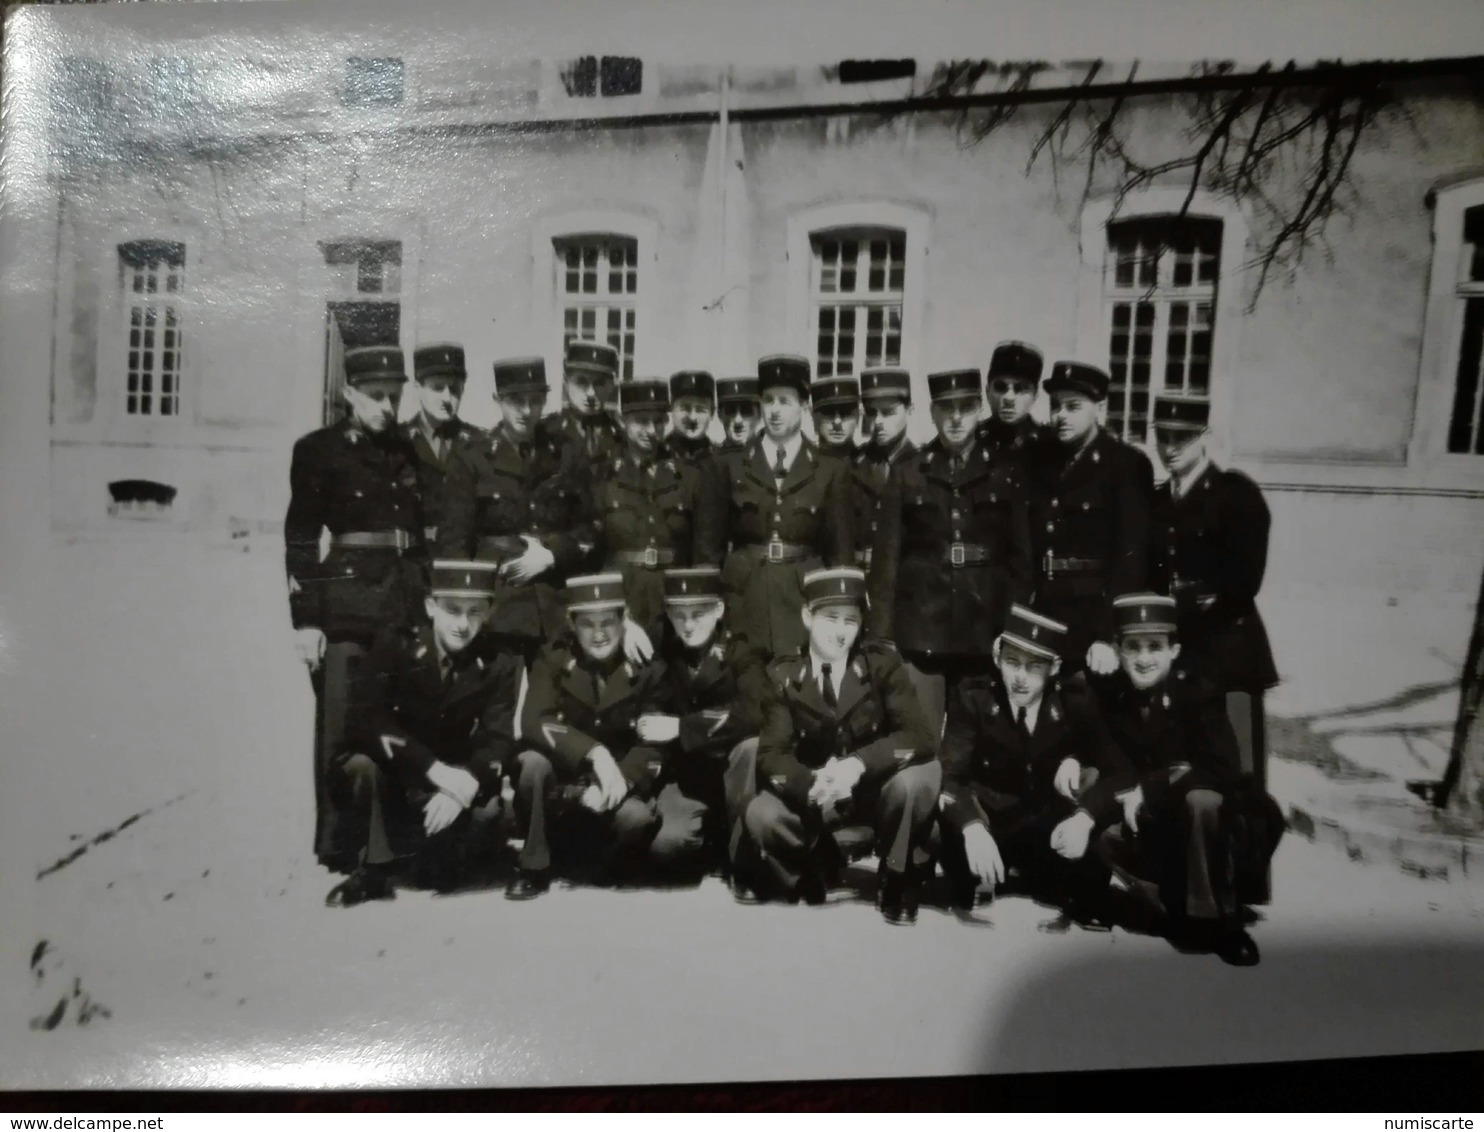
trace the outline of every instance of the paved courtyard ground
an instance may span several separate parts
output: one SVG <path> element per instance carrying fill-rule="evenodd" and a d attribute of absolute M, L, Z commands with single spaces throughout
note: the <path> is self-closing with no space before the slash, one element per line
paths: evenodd
<path fill-rule="evenodd" d="M 279 568 L 271 553 L 196 552 L 191 558 L 81 544 L 53 551 L 44 607 L 7 611 L 0 670 L 11 721 L 0 795 L 4 914 L 0 945 L 0 1085 L 331 1085 L 417 1083 L 541 1085 L 1025 1071 L 1476 1049 L 1484 1037 L 1484 884 L 1431 882 L 1290 835 L 1275 860 L 1274 900 L 1254 927 L 1265 961 L 1244 971 L 1125 932 L 1047 936 L 1036 929 L 1049 913 L 1022 899 L 1004 899 L 969 924 L 930 908 L 912 929 L 885 926 L 870 905 L 844 897 L 823 908 L 736 906 L 719 880 L 672 892 L 561 891 L 516 907 L 491 890 L 441 897 L 405 891 L 392 903 L 334 912 L 321 905 L 331 881 L 310 862 L 307 747 L 313 705 L 305 675 L 291 662 Z M 1328 774 L 1398 782 L 1440 770 L 1469 622 L 1468 608 L 1333 592 L 1264 601 L 1285 681 L 1270 703 L 1277 753 L 1271 782 L 1280 799 L 1299 775 Z M 79 1027 L 70 1013 L 53 1031 L 31 1030 L 28 1020 L 74 984 L 108 1012 Z M 39 941 L 50 941 L 38 990 L 27 965 Z"/>

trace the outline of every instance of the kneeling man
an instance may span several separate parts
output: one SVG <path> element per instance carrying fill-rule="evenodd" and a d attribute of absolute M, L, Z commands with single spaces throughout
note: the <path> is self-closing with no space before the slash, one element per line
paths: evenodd
<path fill-rule="evenodd" d="M 760 880 L 767 887 L 814 904 L 823 903 L 838 850 L 829 829 L 842 824 L 864 824 L 874 828 L 879 865 L 878 905 L 889 923 L 915 922 L 920 878 L 912 855 L 931 832 L 941 777 L 933 732 L 899 656 L 889 643 L 859 640 L 865 597 L 865 575 L 856 568 L 816 570 L 803 577 L 805 650 L 770 663 L 758 747 L 758 794 L 746 810 L 745 825 L 763 860 Z"/>
<path fill-rule="evenodd" d="M 491 638 L 480 632 L 491 609 L 497 569 L 493 564 L 439 559 L 432 564 L 430 596 L 424 601 L 428 620 L 414 629 L 384 632 L 369 652 L 352 685 L 347 744 L 338 765 L 342 789 L 348 789 L 348 831 L 359 852 L 359 866 L 327 895 L 327 905 L 346 907 L 394 895 L 389 873 L 401 849 L 410 848 L 427 866 L 435 888 L 445 890 L 457 884 L 458 850 L 470 811 L 499 795 L 503 768 L 513 751 L 513 723 L 520 678 L 519 658 L 496 651 Z"/>
<path fill-rule="evenodd" d="M 1116 821 L 1120 813 L 1115 791 L 1132 785 L 1132 774 L 1100 720 L 1093 695 L 1081 676 L 1057 682 L 1068 627 L 1018 604 L 1012 606 L 1004 629 L 991 647 L 997 671 L 964 679 L 950 698 L 943 740 L 943 863 L 958 909 L 972 911 L 979 892 L 1005 882 L 1007 868 L 1015 868 L 1034 897 L 1064 909 L 1064 918 L 1042 926 L 1048 930 L 1064 930 L 1070 920 L 1091 928 L 1105 923 L 1109 871 L 1089 845 L 1094 833 Z"/>

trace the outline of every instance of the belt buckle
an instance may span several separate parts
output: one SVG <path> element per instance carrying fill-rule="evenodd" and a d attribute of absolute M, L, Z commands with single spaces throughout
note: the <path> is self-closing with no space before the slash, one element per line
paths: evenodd
<path fill-rule="evenodd" d="M 394 532 L 395 536 L 394 543 L 395 547 L 399 553 L 407 551 L 411 545 L 411 538 L 407 531 L 399 529 Z"/>
<path fill-rule="evenodd" d="M 1046 578 L 1049 580 L 1054 577 L 1055 570 L 1054 565 L 1055 560 L 1051 552 L 1048 549 L 1043 558 L 1043 566 Z"/>
<path fill-rule="evenodd" d="M 767 561 L 774 563 L 780 563 L 784 561 L 784 548 L 781 540 L 775 536 L 766 544 L 767 550 Z"/>
<path fill-rule="evenodd" d="M 657 548 L 651 546 L 644 549 L 642 556 L 642 564 L 646 567 L 653 568 L 658 565 L 658 555 Z"/>
<path fill-rule="evenodd" d="M 964 544 L 960 542 L 951 543 L 950 550 L 950 564 L 954 567 L 962 567 L 966 561 Z"/>

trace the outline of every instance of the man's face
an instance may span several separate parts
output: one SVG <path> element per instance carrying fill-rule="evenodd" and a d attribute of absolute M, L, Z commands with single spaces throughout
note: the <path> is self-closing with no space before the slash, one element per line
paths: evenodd
<path fill-rule="evenodd" d="M 657 449 L 663 433 L 665 414 L 661 409 L 644 409 L 625 412 L 622 419 L 625 432 L 631 450 L 641 455 L 652 456 Z"/>
<path fill-rule="evenodd" d="M 580 611 L 570 615 L 579 646 L 584 654 L 593 660 L 601 662 L 610 659 L 623 644 L 623 609 L 618 609 L 591 611 Z"/>
<path fill-rule="evenodd" d="M 934 400 L 931 409 L 933 421 L 940 437 L 948 448 L 957 450 L 973 439 L 981 415 L 981 401 L 978 395 L 973 393 L 958 393 L 947 397 Z"/>
<path fill-rule="evenodd" d="M 464 388 L 464 379 L 445 375 L 437 375 L 422 379 L 416 385 L 419 409 L 429 422 L 435 425 L 445 424 L 454 420 L 457 415 Z"/>
<path fill-rule="evenodd" d="M 614 384 L 610 378 L 585 371 L 570 371 L 565 375 L 564 388 L 568 404 L 582 416 L 594 415 L 602 412 L 611 399 L 610 395 L 614 392 Z"/>
<path fill-rule="evenodd" d="M 724 611 L 724 604 L 719 600 L 706 602 L 666 604 L 666 613 L 675 632 L 685 647 L 692 649 L 702 648 L 711 642 L 717 630 Z"/>
<path fill-rule="evenodd" d="M 1129 633 L 1120 639 L 1119 652 L 1121 666 L 1137 690 L 1147 690 L 1160 684 L 1167 678 L 1174 660 L 1179 656 L 1180 646 L 1166 633 Z"/>
<path fill-rule="evenodd" d="M 884 449 L 895 446 L 907 429 L 911 405 L 906 400 L 896 397 L 868 398 L 863 405 L 863 424 L 872 444 Z"/>
<path fill-rule="evenodd" d="M 803 403 L 799 393 L 791 387 L 774 386 L 762 391 L 762 414 L 765 429 L 769 438 L 779 442 L 786 442 L 798 433 L 802 423 Z"/>
<path fill-rule="evenodd" d="M 1077 393 L 1062 393 L 1051 395 L 1051 422 L 1061 442 L 1069 444 L 1083 441 L 1096 429 L 1099 403 L 1085 395 Z"/>
<path fill-rule="evenodd" d="M 687 439 L 695 441 L 704 437 L 714 414 L 710 400 L 697 396 L 688 395 L 677 398 L 672 406 L 671 418 L 675 431 Z"/>
<path fill-rule="evenodd" d="M 1155 427 L 1156 450 L 1161 461 L 1170 472 L 1181 477 L 1196 466 L 1205 452 L 1205 432 Z"/>
<path fill-rule="evenodd" d="M 988 390 L 990 404 L 997 419 L 1005 425 L 1016 425 L 1030 414 L 1036 391 L 1034 383 L 1024 378 L 1000 375 L 990 381 Z"/>
<path fill-rule="evenodd" d="M 839 662 L 845 658 L 859 635 L 862 623 L 862 612 L 857 604 L 838 602 L 802 610 L 802 616 L 813 651 L 826 661 Z"/>
<path fill-rule="evenodd" d="M 446 653 L 455 654 L 467 647 L 477 635 L 488 617 L 492 603 L 490 599 L 446 596 L 425 598 L 425 606 L 439 644 Z"/>
<path fill-rule="evenodd" d="M 534 391 L 526 393 L 514 393 L 497 397 L 503 424 L 517 441 L 524 442 L 531 438 L 540 419 L 546 403 L 546 392 Z"/>
<path fill-rule="evenodd" d="M 1002 640 L 997 643 L 997 664 L 1011 703 L 1018 708 L 1025 708 L 1040 701 L 1048 681 L 1060 667 L 1060 662 L 1029 651 L 1009 641 Z"/>
<path fill-rule="evenodd" d="M 396 421 L 402 393 L 402 382 L 377 379 L 353 385 L 347 384 L 344 388 L 344 395 L 352 420 L 364 431 L 375 434 L 384 432 L 393 426 Z"/>
<path fill-rule="evenodd" d="M 761 425 L 761 419 L 759 405 L 751 401 L 737 401 L 724 404 L 720 409 L 727 439 L 734 444 L 745 444 L 753 439 Z"/>
<path fill-rule="evenodd" d="M 820 437 L 823 442 L 832 446 L 841 446 L 847 444 L 854 438 L 860 414 L 859 406 L 854 404 L 833 404 L 819 408 L 815 414 L 815 425 Z"/>

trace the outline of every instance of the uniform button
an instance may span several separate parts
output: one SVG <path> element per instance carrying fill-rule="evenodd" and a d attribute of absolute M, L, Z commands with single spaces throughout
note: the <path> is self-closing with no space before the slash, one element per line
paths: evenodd
<path fill-rule="evenodd" d="M 1054 523 L 1047 523 L 1046 528 L 1047 532 L 1051 532 L 1054 531 Z"/>
<path fill-rule="evenodd" d="M 953 536 L 956 541 L 961 540 L 962 537 L 961 532 L 956 530 Z"/>
<path fill-rule="evenodd" d="M 781 513 L 775 513 L 774 518 L 776 523 L 781 521 Z"/>
<path fill-rule="evenodd" d="M 952 512 L 952 518 L 957 521 L 960 517 L 960 512 L 956 510 Z"/>
<path fill-rule="evenodd" d="M 1053 498 L 1051 502 L 1051 507 L 1059 507 L 1059 499 Z"/>

